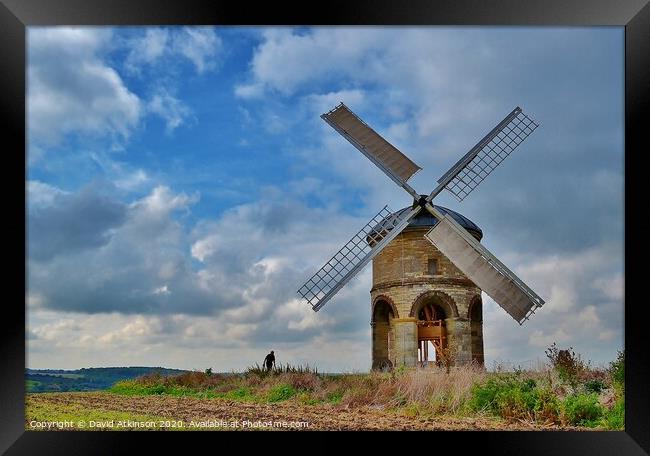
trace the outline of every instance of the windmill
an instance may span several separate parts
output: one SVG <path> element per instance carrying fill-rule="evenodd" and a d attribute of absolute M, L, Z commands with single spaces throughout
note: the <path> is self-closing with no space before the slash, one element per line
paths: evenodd
<path fill-rule="evenodd" d="M 340 104 L 321 116 L 324 120 L 413 198 L 413 206 L 394 213 L 386 206 L 360 230 L 320 269 L 298 289 L 298 294 L 318 312 L 338 291 L 383 250 L 424 210 L 434 217 L 433 227 L 423 236 L 474 284 L 488 295 L 521 325 L 545 302 L 538 295 L 490 252 L 452 216 L 453 212 L 432 204 L 433 199 L 445 188 L 461 202 L 471 192 L 539 126 L 517 106 L 437 181 L 437 185 L 428 196 L 417 193 L 407 182 L 421 168 L 371 128 L 344 104 Z"/>

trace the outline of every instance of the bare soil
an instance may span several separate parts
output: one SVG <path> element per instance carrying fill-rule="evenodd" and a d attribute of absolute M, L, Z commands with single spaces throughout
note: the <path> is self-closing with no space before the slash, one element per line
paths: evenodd
<path fill-rule="evenodd" d="M 150 415 L 176 420 L 182 420 L 186 423 L 211 420 L 232 421 L 290 422 L 303 421 L 308 423 L 307 430 L 575 430 L 583 428 L 563 427 L 522 422 L 510 423 L 491 417 L 465 417 L 440 416 L 426 417 L 420 416 L 412 417 L 400 412 L 367 407 L 346 408 L 330 404 L 306 405 L 291 401 L 270 404 L 266 403 L 238 402 L 222 399 L 200 399 L 185 397 L 161 396 L 126 396 L 103 392 L 92 392 L 88 393 L 50 393 L 28 394 L 25 403 L 43 406 L 69 406 L 71 410 L 77 408 L 111 411 L 128 412 L 138 415 Z"/>

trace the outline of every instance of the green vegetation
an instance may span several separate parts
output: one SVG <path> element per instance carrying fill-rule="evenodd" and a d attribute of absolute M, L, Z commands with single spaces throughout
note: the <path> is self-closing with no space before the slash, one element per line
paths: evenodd
<path fill-rule="evenodd" d="M 594 393 L 598 394 L 605 390 L 607 386 L 606 386 L 605 382 L 599 379 L 591 379 L 593 380 L 588 380 L 584 385 L 584 389 L 589 393 Z"/>
<path fill-rule="evenodd" d="M 136 378 L 151 373 L 156 372 L 162 375 L 177 375 L 187 371 L 157 367 L 112 367 L 108 368 L 91 368 L 68 371 L 62 370 L 42 370 L 26 369 L 26 390 L 31 393 L 39 392 L 97 391 L 107 389 L 117 381 Z"/>
<path fill-rule="evenodd" d="M 538 422 L 620 430 L 624 429 L 624 352 L 619 352 L 617 360 L 610 363 L 610 368 L 606 371 L 591 368 L 571 349 L 559 350 L 555 343 L 545 351 L 551 362 L 550 370 L 493 374 L 483 382 L 476 383 L 472 388 L 472 397 L 468 404 L 472 411 L 483 411 L 507 419 L 523 419 Z"/>
<path fill-rule="evenodd" d="M 269 391 L 267 398 L 268 402 L 277 402 L 284 401 L 290 399 L 296 395 L 296 390 L 290 385 L 282 384 L 284 385 L 279 385 Z"/>
<path fill-rule="evenodd" d="M 616 387 L 620 388 L 621 391 L 624 391 L 625 371 L 624 358 L 625 360 L 624 351 L 619 351 L 617 355 L 617 359 L 610 363 L 609 372 L 613 382 Z"/>
<path fill-rule="evenodd" d="M 488 379 L 483 383 L 475 384 L 472 390 L 472 397 L 469 402 L 469 407 L 475 411 L 486 411 L 498 416 L 508 419 L 519 419 L 555 423 L 559 423 L 559 402 L 557 397 L 548 386 L 538 386 L 536 380 L 522 377 L 521 371 L 516 373 L 497 376 Z"/>
<path fill-rule="evenodd" d="M 620 397 L 615 404 L 610 410 L 605 412 L 602 420 L 602 424 L 606 429 L 613 430 L 620 430 L 624 429 L 625 419 L 625 403 L 624 397 Z"/>
<path fill-rule="evenodd" d="M 597 426 L 604 413 L 603 408 L 599 403 L 597 394 L 592 393 L 590 394 L 577 394 L 568 396 L 563 403 L 563 410 L 565 418 L 569 424 L 591 427 Z"/>

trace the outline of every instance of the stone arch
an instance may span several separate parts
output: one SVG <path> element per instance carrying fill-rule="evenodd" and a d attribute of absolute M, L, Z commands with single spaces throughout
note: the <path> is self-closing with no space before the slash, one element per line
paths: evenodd
<path fill-rule="evenodd" d="M 436 290 L 430 290 L 419 295 L 415 300 L 410 310 L 409 317 L 417 318 L 418 311 L 423 304 L 431 299 L 435 299 L 445 312 L 447 318 L 456 318 L 459 316 L 456 304 L 450 296 L 443 292 Z"/>
<path fill-rule="evenodd" d="M 375 313 L 376 307 L 378 303 L 383 302 L 387 304 L 392 312 L 394 318 L 399 318 L 398 312 L 396 307 L 392 299 L 385 295 L 379 295 L 373 300 L 371 312 L 371 323 L 375 323 Z"/>
<path fill-rule="evenodd" d="M 470 301 L 467 316 L 470 326 L 471 354 L 471 359 L 473 363 L 479 366 L 484 366 L 484 355 L 483 332 L 482 299 L 480 294 L 473 297 Z"/>
<path fill-rule="evenodd" d="M 392 368 L 391 354 L 394 336 L 392 320 L 398 316 L 394 301 L 385 295 L 381 295 L 373 300 L 372 307 L 371 327 L 372 337 L 372 369 L 386 370 Z"/>
<path fill-rule="evenodd" d="M 471 299 L 468 307 L 467 318 L 470 321 L 483 321 L 482 314 L 482 299 L 480 295 L 476 295 Z"/>

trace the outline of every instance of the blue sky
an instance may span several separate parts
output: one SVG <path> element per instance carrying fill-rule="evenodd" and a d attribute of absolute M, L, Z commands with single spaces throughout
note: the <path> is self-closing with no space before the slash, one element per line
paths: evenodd
<path fill-rule="evenodd" d="M 238 369 L 259 361 L 273 348 L 282 362 L 315 363 L 323 370 L 367 370 L 370 365 L 369 293 L 371 273 L 368 267 L 317 314 L 298 300 L 294 290 L 386 203 L 395 210 L 410 204 L 408 197 L 318 117 L 342 101 L 423 168 L 410 182 L 419 192 L 429 193 L 438 177 L 518 104 L 542 126 L 462 203 L 443 193 L 435 201 L 468 216 L 484 230 L 484 244 L 541 295 L 548 303 L 522 328 L 485 295 L 484 326 L 486 361 L 528 362 L 543 357 L 544 348 L 554 341 L 572 347 L 597 364 L 609 361 L 623 345 L 623 28 L 451 28 L 447 27 L 277 28 L 224 27 L 108 28 L 28 28 L 28 182 L 28 366 L 32 368 L 137 365 L 223 370 Z"/>

